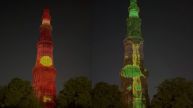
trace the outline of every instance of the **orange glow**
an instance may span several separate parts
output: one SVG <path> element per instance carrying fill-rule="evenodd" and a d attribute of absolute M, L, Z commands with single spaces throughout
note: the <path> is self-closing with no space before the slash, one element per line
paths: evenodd
<path fill-rule="evenodd" d="M 42 24 L 50 24 L 50 20 L 46 19 L 43 19 Z"/>
<path fill-rule="evenodd" d="M 43 102 L 46 103 L 51 101 L 52 99 L 48 96 L 44 96 L 43 98 Z"/>

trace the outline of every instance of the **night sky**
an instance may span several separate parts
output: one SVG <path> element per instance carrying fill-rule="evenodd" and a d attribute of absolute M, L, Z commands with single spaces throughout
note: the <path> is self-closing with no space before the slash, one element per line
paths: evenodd
<path fill-rule="evenodd" d="M 7 2 L 3 1 L 0 4 L 0 68 L 0 85 L 7 84 L 13 77 L 19 77 L 28 80 L 32 80 L 32 69 L 35 63 L 36 53 L 36 45 L 39 35 L 39 27 L 41 23 L 42 12 L 44 7 L 49 7 L 52 16 L 53 38 L 55 44 L 54 55 L 54 62 L 57 69 L 57 85 L 58 91 L 61 90 L 63 83 L 70 78 L 77 76 L 87 76 L 95 83 L 101 81 L 103 81 L 114 84 L 120 84 L 119 73 L 123 64 L 123 42 L 126 32 L 126 22 L 127 14 L 128 0 L 51 0 L 28 0 Z M 144 45 L 145 65 L 149 72 L 149 92 L 151 96 L 154 94 L 159 83 L 165 79 L 177 77 L 178 76 L 193 80 L 193 11 L 193 0 L 139 0 L 140 12 L 142 20 L 142 30 L 144 38 Z"/>

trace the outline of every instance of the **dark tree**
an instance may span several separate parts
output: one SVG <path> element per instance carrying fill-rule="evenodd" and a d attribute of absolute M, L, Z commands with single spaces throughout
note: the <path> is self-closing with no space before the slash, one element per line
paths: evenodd
<path fill-rule="evenodd" d="M 114 85 L 111 85 L 107 83 L 103 82 L 100 82 L 96 84 L 92 92 L 92 108 L 122 108 L 121 96 L 121 92 L 119 90 L 118 86 Z"/>
<path fill-rule="evenodd" d="M 157 90 L 157 94 L 155 95 L 154 96 L 151 102 L 151 108 L 193 108 L 193 81 L 189 81 L 185 79 L 181 78 L 174 78 L 176 79 L 167 80 L 163 81 L 158 87 Z"/>
<path fill-rule="evenodd" d="M 92 85 L 90 80 L 89 80 L 85 77 L 76 77 L 78 78 L 73 78 L 67 81 L 64 85 L 64 87 L 62 91 L 60 91 L 60 92 L 57 99 L 57 104 L 59 108 L 90 108 L 91 106 L 91 95 L 90 93 L 92 89 Z"/>
<path fill-rule="evenodd" d="M 11 81 L 7 86 L 1 88 L 0 91 L 0 102 L 1 100 L 0 105 L 1 105 L 0 107 L 5 108 L 40 108 L 40 104 L 39 103 L 34 95 L 32 87 L 30 82 L 28 81 L 23 80 L 18 78 L 16 78 L 12 80 Z"/>
<path fill-rule="evenodd" d="M 0 108 L 5 106 L 4 103 L 4 96 L 6 87 L 1 86 L 0 89 Z"/>

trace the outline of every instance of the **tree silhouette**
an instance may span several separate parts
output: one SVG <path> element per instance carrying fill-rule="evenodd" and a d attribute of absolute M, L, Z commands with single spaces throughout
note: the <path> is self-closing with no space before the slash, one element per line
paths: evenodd
<path fill-rule="evenodd" d="M 100 82 L 96 84 L 92 92 L 92 101 L 93 103 L 92 108 L 122 108 L 121 96 L 121 92 L 119 90 L 118 86 L 109 84 L 104 82 Z"/>
<path fill-rule="evenodd" d="M 155 95 L 154 96 L 151 102 L 151 108 L 193 108 L 193 81 L 189 81 L 183 78 L 173 78 L 175 79 L 167 80 L 164 81 L 158 86 L 157 90 L 157 94 Z"/>
<path fill-rule="evenodd" d="M 23 80 L 18 78 L 13 78 L 15 79 L 12 79 L 8 85 L 0 88 L 0 107 L 5 108 L 39 108 L 41 107 L 38 101 L 34 95 L 32 87 L 30 82 L 28 81 Z"/>
<path fill-rule="evenodd" d="M 89 80 L 85 77 L 76 77 L 78 78 L 73 78 L 68 80 L 64 85 L 64 86 L 63 90 L 61 90 L 58 96 L 57 100 L 57 104 L 59 108 L 90 108 L 91 106 L 91 95 L 90 93 L 92 89 L 92 85 L 90 80 Z"/>

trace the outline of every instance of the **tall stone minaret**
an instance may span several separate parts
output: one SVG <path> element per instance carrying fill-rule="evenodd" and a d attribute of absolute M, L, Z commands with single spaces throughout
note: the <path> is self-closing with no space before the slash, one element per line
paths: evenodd
<path fill-rule="evenodd" d="M 137 4 L 137 0 L 130 0 L 130 5 L 128 9 L 129 15 L 128 13 L 127 24 L 127 33 L 125 38 L 123 42 L 124 44 L 124 62 L 122 70 L 120 73 L 122 84 L 121 83 L 122 89 L 122 95 L 125 108 L 148 108 L 149 105 L 148 90 L 147 80 L 148 74 L 147 70 L 144 68 L 144 64 L 143 45 L 143 38 L 141 30 L 141 19 L 139 16 L 139 8 Z"/>
<path fill-rule="evenodd" d="M 48 9 L 44 9 L 43 15 L 42 18 L 42 23 L 40 27 L 40 35 L 39 39 L 37 43 L 37 52 L 36 63 L 33 69 L 33 82 L 32 80 L 34 91 L 37 97 L 43 106 L 45 108 L 55 108 L 56 104 L 56 87 L 55 83 L 56 75 L 56 70 L 53 61 L 53 43 L 51 34 L 52 28 L 51 23 L 50 25 L 51 17 Z"/>

